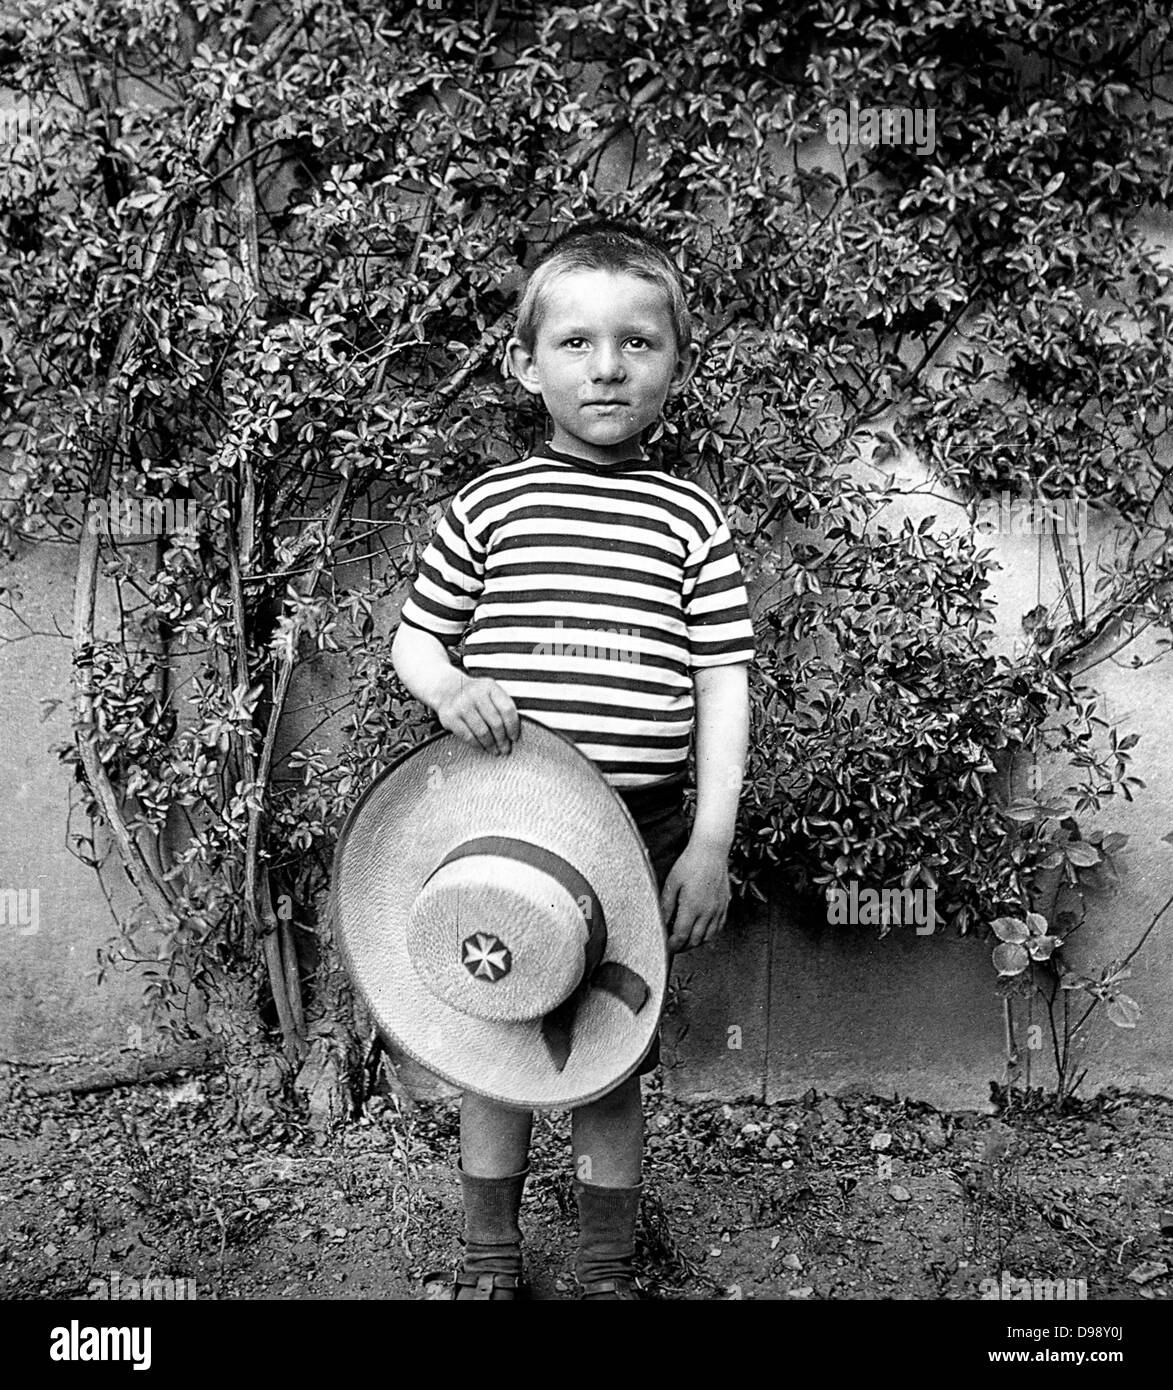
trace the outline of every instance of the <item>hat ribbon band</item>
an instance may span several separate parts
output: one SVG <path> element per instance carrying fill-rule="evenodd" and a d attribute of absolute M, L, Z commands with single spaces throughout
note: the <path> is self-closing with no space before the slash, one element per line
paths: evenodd
<path fill-rule="evenodd" d="M 643 976 L 621 962 L 603 960 L 607 944 L 607 928 L 602 904 L 589 881 L 565 859 L 533 843 L 506 836 L 485 836 L 464 842 L 448 854 L 437 868 L 469 855 L 490 855 L 515 859 L 543 871 L 561 885 L 580 906 L 587 926 L 583 971 L 580 983 L 571 995 L 543 1018 L 541 1027 L 542 1035 L 556 1069 L 563 1071 L 571 1051 L 574 1023 L 580 1005 L 590 988 L 602 989 L 616 997 L 635 1014 L 641 1010 L 651 993 Z"/>

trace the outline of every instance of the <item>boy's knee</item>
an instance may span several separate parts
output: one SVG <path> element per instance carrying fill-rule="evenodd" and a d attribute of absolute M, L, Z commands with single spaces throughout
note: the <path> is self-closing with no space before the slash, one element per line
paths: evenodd
<path fill-rule="evenodd" d="M 638 1075 L 632 1075 L 610 1091 L 586 1105 L 577 1108 L 575 1114 L 586 1114 L 593 1117 L 602 1117 L 613 1114 L 624 1114 L 641 1104 L 640 1080 Z"/>

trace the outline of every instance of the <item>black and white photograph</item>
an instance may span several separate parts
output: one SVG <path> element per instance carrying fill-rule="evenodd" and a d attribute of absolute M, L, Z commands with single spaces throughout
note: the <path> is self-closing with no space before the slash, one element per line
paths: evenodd
<path fill-rule="evenodd" d="M 460 1316 L 369 1305 L 458 1301 L 759 1303 L 769 1314 L 717 1313 L 724 1335 L 812 1336 L 826 1371 L 935 1363 L 941 1373 L 1013 1362 L 1149 1369 L 1173 1283 L 1173 11 L 1157 0 L 13 0 L 0 5 L 0 1282 L 8 1338 L 42 1374 L 67 1361 L 179 1379 L 203 1346 L 246 1335 L 236 1369 L 298 1375 L 304 1340 L 344 1347 L 378 1327 L 423 1337 Z"/>

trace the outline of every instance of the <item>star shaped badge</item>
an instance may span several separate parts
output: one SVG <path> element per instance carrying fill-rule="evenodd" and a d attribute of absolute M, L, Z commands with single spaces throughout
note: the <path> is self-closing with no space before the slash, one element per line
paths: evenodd
<path fill-rule="evenodd" d="M 489 933 L 477 933 L 462 941 L 462 963 L 474 978 L 495 982 L 508 974 L 511 968 L 511 952 L 499 938 Z"/>

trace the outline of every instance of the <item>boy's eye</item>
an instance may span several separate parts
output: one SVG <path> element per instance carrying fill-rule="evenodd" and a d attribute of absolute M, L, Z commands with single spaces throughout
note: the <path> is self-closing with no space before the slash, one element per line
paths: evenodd
<path fill-rule="evenodd" d="M 637 335 L 628 339 L 628 346 L 633 348 L 642 349 L 650 346 L 647 339 Z"/>
<path fill-rule="evenodd" d="M 563 346 L 570 348 L 578 348 L 586 345 L 586 339 L 582 337 L 571 337 L 564 340 Z"/>

